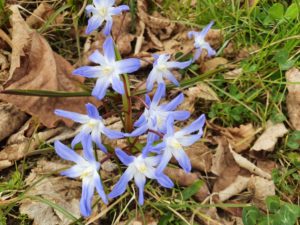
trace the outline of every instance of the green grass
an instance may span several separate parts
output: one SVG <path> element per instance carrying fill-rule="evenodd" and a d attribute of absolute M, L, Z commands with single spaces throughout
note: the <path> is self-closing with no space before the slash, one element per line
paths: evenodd
<path fill-rule="evenodd" d="M 164 15 L 179 23 L 184 24 L 194 29 L 200 29 L 212 20 L 216 22 L 214 28 L 222 29 L 224 34 L 224 43 L 232 42 L 237 50 L 254 46 L 258 46 L 257 51 L 245 59 L 234 62 L 237 67 L 243 68 L 244 74 L 239 78 L 232 80 L 224 80 L 224 74 L 228 69 L 214 71 L 203 76 L 197 72 L 188 71 L 189 77 L 195 81 L 206 82 L 217 94 L 221 101 L 200 107 L 203 111 L 209 118 L 224 126 L 236 126 L 250 122 L 257 126 L 264 126 L 267 120 L 271 119 L 278 122 L 287 122 L 285 98 L 287 92 L 286 88 L 285 71 L 294 66 L 300 66 L 300 32 L 300 19 L 299 14 L 295 16 L 294 10 L 300 11 L 300 0 L 289 1 L 281 0 L 260 0 L 255 7 L 251 8 L 241 5 L 239 1 L 219 0 L 197 0 L 195 8 L 190 6 L 191 0 L 163 0 L 161 5 L 151 3 L 151 10 L 158 10 Z M 213 207 L 227 208 L 234 207 L 248 207 L 248 204 L 238 205 L 232 205 L 226 204 L 218 205 L 200 204 L 189 197 L 183 198 L 186 188 L 176 187 L 170 191 L 147 184 L 147 196 L 145 205 L 141 207 L 136 207 L 136 199 L 130 197 L 135 194 L 132 188 L 128 188 L 130 194 L 120 199 L 114 207 L 108 209 L 102 219 L 103 224 L 118 220 L 121 213 L 123 219 L 132 219 L 139 215 L 143 218 L 145 212 L 155 215 L 159 215 L 159 225 L 172 224 L 199 224 L 195 217 L 210 219 L 198 209 Z M 69 1 L 56 1 L 53 6 L 56 11 L 39 30 L 47 39 L 55 51 L 56 51 L 74 64 L 80 57 L 85 38 L 80 35 L 80 31 L 87 18 L 82 14 L 78 15 L 84 1 Z M 277 194 L 283 201 L 295 204 L 299 203 L 299 182 L 300 156 L 298 152 L 300 136 L 297 132 L 290 130 L 286 140 L 282 140 L 276 147 L 276 152 L 270 157 L 278 162 L 284 169 L 274 170 L 272 175 L 277 189 Z M 26 190 L 23 173 L 16 170 L 6 174 L 0 185 L 0 191 L 18 197 L 23 197 L 22 193 Z M 30 219 L 18 214 L 18 201 L 0 207 L 0 224 L 10 224 L 9 221 L 13 221 L 17 224 L 30 224 Z M 61 12 L 66 13 L 65 23 L 57 27 L 52 23 Z M 257 215 L 257 210 L 253 208 L 247 208 L 253 215 Z M 35 7 L 29 3 L 22 6 L 29 9 Z M 0 0 L 0 13 L 5 9 Z M 59 207 L 52 202 L 44 202 L 54 207 Z M 135 5 L 135 0 L 130 0 L 130 5 Z M 188 85 L 191 80 L 183 81 Z M 223 57 L 223 50 L 218 55 Z M 75 220 L 73 224 L 81 224 Z M 64 212 L 67 216 L 70 212 Z"/>

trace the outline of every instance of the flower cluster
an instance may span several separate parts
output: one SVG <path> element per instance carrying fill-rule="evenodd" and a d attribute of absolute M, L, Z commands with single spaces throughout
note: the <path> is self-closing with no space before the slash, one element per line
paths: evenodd
<path fill-rule="evenodd" d="M 191 163 L 183 148 L 191 145 L 201 138 L 205 121 L 205 115 L 201 116 L 189 125 L 179 130 L 175 131 L 174 125 L 176 121 L 184 121 L 191 117 L 189 112 L 175 109 L 185 100 L 182 93 L 169 102 L 161 102 L 166 94 L 166 87 L 165 80 L 168 80 L 178 87 L 180 84 L 172 73 L 173 68 L 184 69 L 193 63 L 200 55 L 202 50 L 206 49 L 209 57 L 216 53 L 205 40 L 206 34 L 213 24 L 212 22 L 200 32 L 191 31 L 187 36 L 195 38 L 195 54 L 193 59 L 183 62 L 170 61 L 171 55 L 165 54 L 153 55 L 154 59 L 153 67 L 147 79 L 146 84 L 147 93 L 144 100 L 140 99 L 144 103 L 145 108 L 133 125 L 135 129 L 131 132 L 114 131 L 106 127 L 97 107 L 90 103 L 86 104 L 87 115 L 56 109 L 56 115 L 70 119 L 80 124 L 80 131 L 74 138 L 71 144 L 72 149 L 58 141 L 55 142 L 55 151 L 61 158 L 75 162 L 74 166 L 62 172 L 62 175 L 72 178 L 78 177 L 82 179 L 82 195 L 80 203 L 80 209 L 83 216 L 89 216 L 92 210 L 91 206 L 95 188 L 104 203 L 108 205 L 108 198 L 112 199 L 124 193 L 129 181 L 133 179 L 138 189 L 138 204 L 144 204 L 144 189 L 147 178 L 155 180 L 163 187 L 172 188 L 174 183 L 164 174 L 164 170 L 173 156 L 185 172 L 191 172 Z M 126 91 L 127 87 L 123 78 L 129 73 L 137 71 L 141 64 L 139 59 L 134 58 L 118 60 L 115 53 L 117 51 L 113 39 L 110 35 L 113 20 L 112 16 L 119 14 L 130 7 L 124 5 L 114 7 L 114 0 L 93 0 L 93 5 L 86 6 L 86 11 L 91 17 L 88 22 L 86 33 L 90 33 L 102 26 L 105 20 L 104 33 L 107 37 L 103 44 L 103 53 L 96 51 L 90 55 L 89 60 L 97 65 L 93 66 L 84 66 L 76 69 L 72 74 L 97 79 L 91 94 L 99 100 L 103 99 L 106 95 L 107 90 L 111 87 L 115 92 L 129 98 Z M 109 152 L 102 142 L 102 134 L 110 139 L 129 138 L 138 138 L 146 133 L 147 139 L 140 154 L 132 155 L 130 150 L 126 152 L 119 148 L 114 149 L 111 155 L 115 155 L 127 168 L 109 194 L 105 193 L 100 177 L 99 172 L 101 165 L 96 159 L 93 147 L 93 143 L 105 153 Z M 83 155 L 78 155 L 73 149 L 77 143 L 82 143 Z M 156 89 L 152 99 L 148 93 L 155 88 Z"/>

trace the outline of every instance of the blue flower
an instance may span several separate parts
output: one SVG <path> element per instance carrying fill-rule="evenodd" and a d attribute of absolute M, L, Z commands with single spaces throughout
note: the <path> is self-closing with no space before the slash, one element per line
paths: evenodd
<path fill-rule="evenodd" d="M 191 172 L 191 165 L 190 160 L 183 149 L 183 147 L 189 146 L 193 144 L 200 139 L 203 133 L 203 128 L 205 121 L 205 115 L 202 115 L 188 126 L 180 130 L 181 131 L 174 132 L 173 123 L 174 119 L 170 116 L 167 120 L 167 132 L 164 136 L 163 141 L 151 150 L 157 152 L 158 150 L 161 154 L 161 160 L 157 169 L 157 173 L 161 173 L 165 168 L 169 162 L 173 155 L 181 167 L 187 172 Z M 197 132 L 195 135 L 191 133 Z"/>
<path fill-rule="evenodd" d="M 101 180 L 98 171 L 100 168 L 100 163 L 96 161 L 92 147 L 92 142 L 89 136 L 88 139 L 83 146 L 83 157 L 78 154 L 74 151 L 59 141 L 55 141 L 55 150 L 58 155 L 65 160 L 69 160 L 77 164 L 68 169 L 62 172 L 61 175 L 63 175 L 72 178 L 80 177 L 82 180 L 82 193 L 80 203 L 80 210 L 82 215 L 86 217 L 90 215 L 92 210 L 91 208 L 91 204 L 94 193 L 95 187 L 101 198 L 105 204 L 108 204 L 108 200 L 103 188 Z"/>
<path fill-rule="evenodd" d="M 109 36 L 104 42 L 103 46 L 104 56 L 99 51 L 95 51 L 89 58 L 94 63 L 100 64 L 100 66 L 84 66 L 77 69 L 73 71 L 73 74 L 83 76 L 89 78 L 97 78 L 96 84 L 92 91 L 92 95 L 96 97 L 97 99 L 101 100 L 105 95 L 108 88 L 111 84 L 113 89 L 120 94 L 125 94 L 123 82 L 120 77 L 120 74 L 129 73 L 133 72 L 138 70 L 140 66 L 140 60 L 135 58 L 127 59 L 116 61 L 113 39 Z"/>
<path fill-rule="evenodd" d="M 169 188 L 173 188 L 173 183 L 166 175 L 162 173 L 156 176 L 156 170 L 155 166 L 157 166 L 160 160 L 160 156 L 147 157 L 147 152 L 149 152 L 149 147 L 151 146 L 147 146 L 143 149 L 143 153 L 137 157 L 128 155 L 120 149 L 118 148 L 114 151 L 122 163 L 127 166 L 127 168 L 108 196 L 110 198 L 114 198 L 124 193 L 129 181 L 133 179 L 138 188 L 139 196 L 138 201 L 141 206 L 144 202 L 144 187 L 146 182 L 146 178 L 155 179 L 164 187 Z"/>
<path fill-rule="evenodd" d="M 107 152 L 106 147 L 102 144 L 101 139 L 101 134 L 104 134 L 111 139 L 116 139 L 124 137 L 124 135 L 122 132 L 111 130 L 109 129 L 104 126 L 102 117 L 100 116 L 97 108 L 93 105 L 89 103 L 87 104 L 86 105 L 87 115 L 77 113 L 63 110 L 55 110 L 56 115 L 70 119 L 74 121 L 82 124 L 81 131 L 76 135 L 71 144 L 72 148 L 78 143 L 81 142 L 85 145 L 89 135 L 91 138 L 97 145 L 102 151 Z"/>
<path fill-rule="evenodd" d="M 205 38 L 208 32 L 214 23 L 212 20 L 201 32 L 190 31 L 188 34 L 189 39 L 190 38 L 194 37 L 194 46 L 196 50 L 195 57 L 194 55 L 194 60 L 197 60 L 200 56 L 203 49 L 206 49 L 208 57 L 214 56 L 216 53 L 216 51 L 211 47 L 209 43 L 205 41 Z"/>
<path fill-rule="evenodd" d="M 183 121 L 190 117 L 190 113 L 187 111 L 174 111 L 177 107 L 184 99 L 184 95 L 181 93 L 174 99 L 170 102 L 165 104 L 159 105 L 161 99 L 165 93 L 165 84 L 159 84 L 156 92 L 151 102 L 151 100 L 147 94 L 145 101 L 148 106 L 138 120 L 133 125 L 138 128 L 132 132 L 129 136 L 138 136 L 146 132 L 148 129 L 164 133 L 166 130 L 166 121 L 167 117 L 171 115 L 175 120 Z M 148 137 L 147 143 L 149 144 L 158 139 L 158 137 L 155 133 L 149 132 Z"/>
<path fill-rule="evenodd" d="M 86 30 L 86 34 L 90 34 L 93 31 L 100 27 L 105 20 L 106 24 L 103 30 L 103 33 L 107 36 L 110 34 L 113 22 L 113 20 L 112 16 L 120 14 L 122 11 L 129 10 L 129 7 L 126 5 L 121 5 L 117 7 L 113 7 L 115 0 L 93 0 L 93 5 L 87 5 L 86 10 L 86 11 L 89 15 L 92 14 L 91 18 L 88 21 L 88 25 Z"/>
<path fill-rule="evenodd" d="M 150 73 L 147 80 L 147 90 L 150 91 L 152 90 L 155 82 L 159 84 L 164 82 L 163 78 L 170 80 L 174 85 L 179 86 L 178 82 L 170 70 L 171 69 L 178 68 L 183 69 L 190 65 L 193 61 L 191 60 L 185 62 L 167 61 L 170 59 L 170 55 L 166 54 L 158 55 L 154 54 L 155 61 L 153 65 L 153 68 Z"/>

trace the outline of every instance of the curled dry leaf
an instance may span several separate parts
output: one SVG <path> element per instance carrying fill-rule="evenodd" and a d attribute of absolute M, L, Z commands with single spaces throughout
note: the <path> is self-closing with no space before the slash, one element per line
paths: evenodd
<path fill-rule="evenodd" d="M 11 66 L 11 79 L 6 82 L 5 87 L 6 90 L 13 89 L 20 89 L 25 90 L 32 89 L 39 90 L 62 91 L 84 91 L 79 87 L 84 80 L 71 75 L 73 68 L 65 59 L 53 52 L 46 40 L 36 32 L 29 29 L 28 26 L 22 18 L 16 5 L 11 7 L 12 13 L 11 20 L 13 28 L 12 36 L 13 40 L 12 61 L 16 61 Z M 73 125 L 73 121 L 58 117 L 54 113 L 54 109 L 64 109 L 81 113 L 85 113 L 85 103 L 90 102 L 94 102 L 99 105 L 92 97 L 51 98 L 47 97 L 19 96 L 1 94 L 0 99 L 9 102 L 13 104 L 22 110 L 39 119 L 41 123 L 48 127 L 54 127 L 59 120 L 63 120 L 69 126 Z"/>
<path fill-rule="evenodd" d="M 223 190 L 218 193 L 219 199 L 219 201 L 223 202 L 240 193 L 247 188 L 250 178 L 248 177 L 241 176 L 237 176 L 233 183 L 232 183 L 227 187 Z"/>
<path fill-rule="evenodd" d="M 195 183 L 195 182 L 200 179 L 196 173 L 185 173 L 185 171 L 181 169 L 167 167 L 164 171 L 165 174 L 170 177 L 173 181 L 181 186 L 189 186 Z M 193 196 L 196 200 L 201 202 L 202 201 L 211 194 L 206 184 L 204 183 L 197 193 Z"/>
<path fill-rule="evenodd" d="M 232 147 L 238 153 L 246 150 L 250 148 L 251 144 L 254 140 L 255 138 L 255 134 L 260 130 L 258 129 L 256 130 L 251 123 L 245 125 L 241 125 L 238 127 L 232 127 L 226 128 L 216 125 L 217 124 L 208 123 L 208 126 L 213 129 L 219 132 L 224 136 L 225 136 Z"/>
<path fill-rule="evenodd" d="M 289 119 L 291 123 L 296 130 L 300 130 L 300 84 L 294 84 L 290 83 L 292 84 L 287 84 L 288 94 L 286 98 L 286 102 L 287 106 Z M 285 73 L 287 82 L 300 82 L 300 73 L 299 69 L 295 68 L 292 68 Z"/>
<path fill-rule="evenodd" d="M 266 127 L 265 131 L 263 133 L 256 141 L 251 149 L 251 150 L 258 151 L 264 150 L 265 151 L 269 151 L 269 152 L 273 151 L 276 144 L 278 140 L 278 138 L 283 137 L 288 131 L 283 123 L 279 123 L 275 124 L 271 121 L 268 121 Z"/>
<path fill-rule="evenodd" d="M 205 61 L 201 67 L 201 72 L 203 72 L 203 73 L 217 69 L 219 66 L 223 66 L 227 64 L 228 62 L 228 60 L 224 58 L 220 57 L 215 57 L 217 58 L 208 59 L 210 60 Z"/>
<path fill-rule="evenodd" d="M 238 68 L 236 69 L 235 69 L 231 71 L 226 72 L 224 75 L 224 79 L 236 79 L 240 77 L 243 73 L 243 69 L 242 68 Z"/>
<path fill-rule="evenodd" d="M 28 117 L 25 113 L 19 110 L 13 105 L 9 103 L 0 102 L 0 141 L 1 141 L 15 132 L 23 125 Z"/>
<path fill-rule="evenodd" d="M 273 181 L 274 180 L 268 180 L 258 176 L 251 176 L 251 177 L 248 184 L 248 190 L 252 192 L 253 194 L 253 198 L 252 200 L 255 205 L 262 209 L 266 210 L 266 208 L 265 201 L 268 196 L 272 196 L 275 195 L 275 185 Z"/>
<path fill-rule="evenodd" d="M 44 160 L 38 161 L 38 167 L 33 169 L 30 174 L 26 179 L 26 184 L 31 187 L 25 195 L 34 197 L 37 196 L 47 200 L 57 205 L 65 210 L 69 213 L 75 218 L 80 218 L 79 201 L 81 193 L 81 182 L 76 181 L 68 179 L 64 177 L 60 177 L 50 176 L 44 177 L 43 174 L 55 171 L 56 169 L 61 167 L 61 164 L 56 165 L 56 163 L 52 162 L 51 163 Z M 67 225 L 73 222 L 60 211 L 44 203 L 38 201 L 33 198 L 26 198 L 22 201 L 19 209 L 21 214 L 27 214 L 29 218 L 34 220 L 33 224 L 42 225 L 55 225 L 59 224 L 63 225 Z M 32 186 L 32 184 L 36 184 Z"/>

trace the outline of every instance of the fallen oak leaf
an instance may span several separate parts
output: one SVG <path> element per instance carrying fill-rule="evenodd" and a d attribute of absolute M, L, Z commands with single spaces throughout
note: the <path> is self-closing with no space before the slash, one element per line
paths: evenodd
<path fill-rule="evenodd" d="M 284 136 L 288 131 L 283 123 L 279 123 L 275 124 L 271 121 L 268 121 L 266 127 L 265 131 L 263 133 L 256 141 L 252 147 L 251 150 L 256 151 L 260 151 L 262 150 L 271 152 L 272 151 L 273 151 L 278 139 L 279 138 Z"/>
<path fill-rule="evenodd" d="M 23 45 L 13 45 L 13 55 L 20 60 L 20 52 L 23 52 L 27 57 L 21 60 L 20 68 L 15 68 L 11 78 L 5 84 L 5 90 L 16 89 L 27 89 L 61 91 L 69 91 L 74 92 L 83 90 L 79 87 L 82 83 L 84 79 L 72 77 L 71 75 L 73 68 L 65 59 L 53 52 L 46 40 L 40 35 L 34 31 L 30 30 L 18 11 L 18 7 L 14 5 L 10 7 L 12 11 L 11 21 L 16 21 L 11 25 L 19 27 L 19 26 L 26 27 L 26 29 L 23 28 L 24 34 L 22 34 L 25 39 L 21 41 Z M 0 99 L 12 103 L 22 110 L 39 119 L 41 123 L 48 127 L 54 127 L 59 120 L 63 121 L 70 127 L 73 123 L 72 121 L 62 118 L 57 117 L 54 113 L 54 110 L 58 108 L 81 113 L 85 113 L 85 109 L 84 104 L 88 102 L 95 102 L 94 98 L 90 97 L 62 98 L 34 97 L 28 96 L 22 96 L 0 95 Z M 20 35 L 15 35 L 14 32 L 21 32 L 13 29 L 13 42 L 15 36 L 21 39 Z"/>

